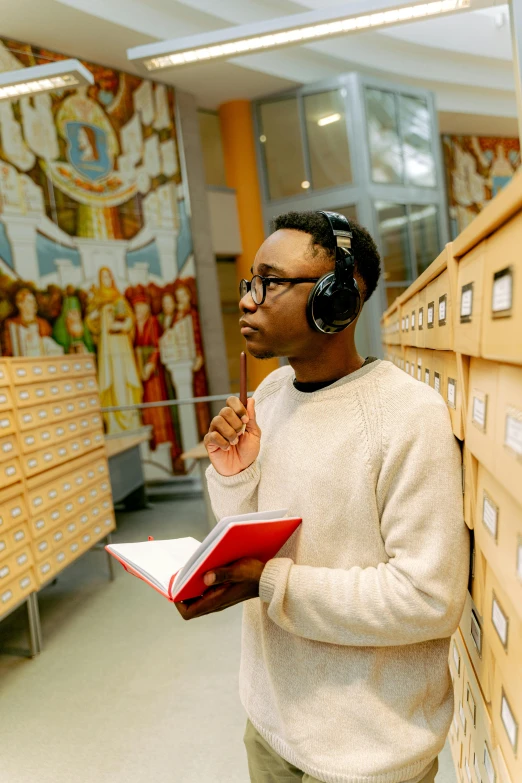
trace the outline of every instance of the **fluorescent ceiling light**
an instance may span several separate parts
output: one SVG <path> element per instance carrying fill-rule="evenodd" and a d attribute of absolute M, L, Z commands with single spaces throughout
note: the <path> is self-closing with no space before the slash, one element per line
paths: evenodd
<path fill-rule="evenodd" d="M 0 101 L 7 100 L 17 100 L 21 97 L 45 92 L 78 87 L 86 84 L 90 85 L 94 84 L 94 78 L 90 71 L 76 59 L 67 59 L 40 66 L 29 67 L 0 73 Z"/>
<path fill-rule="evenodd" d="M 320 119 L 319 119 L 317 124 L 322 127 L 336 122 L 340 120 L 342 116 L 338 113 L 334 113 L 334 114 L 326 116 Z"/>
<path fill-rule="evenodd" d="M 429 2 L 418 2 L 411 0 L 406 3 L 396 3 L 390 8 L 390 0 L 365 0 L 365 14 L 360 14 L 360 0 L 352 0 L 345 5 L 341 15 L 339 6 L 333 9 L 307 12 L 266 21 L 232 27 L 203 34 L 135 47 L 127 51 L 128 60 L 143 65 L 148 72 L 200 62 L 232 58 L 239 55 L 264 51 L 294 44 L 302 44 L 344 34 L 385 27 L 397 24 L 460 11 L 470 8 L 472 0 L 433 0 Z M 483 6 L 486 0 L 473 0 L 473 6 Z"/>

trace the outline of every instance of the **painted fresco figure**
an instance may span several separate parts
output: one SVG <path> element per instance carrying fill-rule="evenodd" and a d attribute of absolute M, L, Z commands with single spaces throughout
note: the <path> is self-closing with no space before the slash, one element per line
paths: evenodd
<path fill-rule="evenodd" d="M 63 301 L 62 310 L 53 327 L 53 336 L 56 342 L 61 345 L 67 354 L 80 353 L 95 353 L 95 348 L 91 333 L 82 319 L 81 305 L 78 297 L 68 291 Z"/>
<path fill-rule="evenodd" d="M 63 353 L 63 347 L 52 338 L 52 328 L 48 322 L 37 315 L 37 302 L 34 294 L 28 287 L 22 287 L 15 296 L 15 304 L 19 314 L 6 320 L 4 326 L 4 355 L 13 356 L 33 357 L 59 355 Z"/>
<path fill-rule="evenodd" d="M 169 399 L 165 370 L 160 360 L 159 343 L 162 330 L 158 318 L 152 314 L 149 299 L 145 290 L 142 286 L 138 286 L 134 292 L 129 292 L 128 296 L 133 306 L 136 318 L 136 326 L 134 338 L 134 345 L 138 370 L 143 386 L 143 402 L 155 402 Z M 153 425 L 153 438 L 150 445 L 153 451 L 160 443 L 170 443 L 173 464 L 181 453 L 179 439 L 176 435 L 168 406 L 151 409 L 142 410 L 142 420 L 145 425 Z"/>
<path fill-rule="evenodd" d="M 93 335 L 97 345 L 98 379 L 102 407 L 140 404 L 143 391 L 136 364 L 133 345 L 135 327 L 133 311 L 128 303 L 116 286 L 111 270 L 103 266 L 99 272 L 99 286 L 91 288 L 91 296 L 87 306 L 86 324 Z M 139 428 L 140 422 L 137 411 L 119 411 L 106 414 L 106 422 L 108 434 Z"/>

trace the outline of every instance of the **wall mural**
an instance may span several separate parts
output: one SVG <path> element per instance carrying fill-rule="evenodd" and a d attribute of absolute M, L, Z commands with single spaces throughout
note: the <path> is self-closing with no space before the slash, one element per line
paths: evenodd
<path fill-rule="evenodd" d="M 83 63 L 95 76 L 95 85 L 0 103 L 0 345 L 3 355 L 32 356 L 90 352 L 97 354 L 99 388 L 104 407 L 208 395 L 198 311 L 191 229 L 185 203 L 176 134 L 174 91 L 166 86 L 89 63 Z M 161 475 L 185 471 L 180 454 L 196 444 L 209 427 L 208 405 L 187 406 L 106 413 L 106 432 L 111 435 L 151 425 L 153 436 L 145 456 Z M 65 57 L 15 41 L 0 39 L 0 71 L 42 64 Z"/>
<path fill-rule="evenodd" d="M 519 138 L 510 138 L 442 135 L 448 196 L 451 232 L 453 240 L 464 229 L 511 178 L 521 163 Z"/>

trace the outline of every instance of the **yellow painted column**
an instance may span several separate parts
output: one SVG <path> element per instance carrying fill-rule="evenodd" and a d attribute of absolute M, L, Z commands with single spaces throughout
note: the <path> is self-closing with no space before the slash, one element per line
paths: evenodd
<path fill-rule="evenodd" d="M 224 152 L 227 186 L 236 190 L 240 229 L 243 252 L 236 260 L 237 281 L 243 278 L 250 279 L 250 270 L 259 247 L 265 239 L 262 214 L 261 193 L 257 169 L 252 111 L 251 103 L 245 99 L 226 103 L 220 106 L 219 113 Z M 279 367 L 278 359 L 264 360 L 256 360 L 248 354 L 248 388 L 254 390 L 268 374 Z"/>

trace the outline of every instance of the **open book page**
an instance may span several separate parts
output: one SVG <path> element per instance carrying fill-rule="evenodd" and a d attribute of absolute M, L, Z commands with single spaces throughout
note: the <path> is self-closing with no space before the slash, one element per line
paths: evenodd
<path fill-rule="evenodd" d="M 249 513 L 249 514 L 232 516 L 223 518 L 212 530 L 198 548 L 187 561 L 182 568 L 177 574 L 172 587 L 173 591 L 179 589 L 198 569 L 202 562 L 214 548 L 224 535 L 231 524 L 238 523 L 257 523 L 261 521 L 269 521 L 282 519 L 287 516 L 288 509 L 283 509 L 274 511 Z"/>
<path fill-rule="evenodd" d="M 112 544 L 107 548 L 116 554 L 119 558 L 138 572 L 146 579 L 151 582 L 163 592 L 168 593 L 169 584 L 173 575 L 177 573 L 200 547 L 200 542 L 193 538 L 188 537 L 172 540 L 157 540 L 134 543 Z"/>

